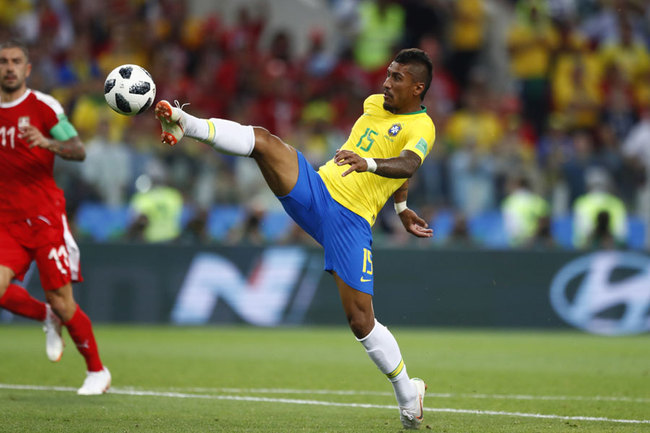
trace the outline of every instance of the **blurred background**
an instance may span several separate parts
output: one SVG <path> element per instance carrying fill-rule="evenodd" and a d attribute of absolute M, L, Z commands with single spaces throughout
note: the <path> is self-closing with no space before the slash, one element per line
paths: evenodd
<path fill-rule="evenodd" d="M 389 202 L 374 227 L 375 247 L 465 251 L 560 251 L 572 254 L 557 260 L 557 266 L 583 250 L 650 250 L 650 6 L 645 0 L 221 0 L 217 2 L 166 0 L 0 0 L 0 40 L 16 35 L 30 42 L 33 70 L 28 86 L 54 95 L 62 104 L 87 146 L 87 160 L 81 164 L 58 160 L 55 175 L 67 198 L 68 212 L 77 239 L 90 245 L 165 243 L 191 247 L 315 245 L 285 214 L 250 159 L 223 156 L 190 139 L 172 149 L 159 143 L 159 126 L 151 110 L 133 118 L 113 114 L 103 100 L 103 82 L 108 72 L 124 62 L 142 65 L 154 76 L 158 98 L 191 103 L 184 109 L 199 117 L 222 117 L 266 128 L 303 152 L 315 168 L 324 163 L 345 140 L 368 94 L 380 93 L 386 67 L 400 47 L 421 47 L 434 62 L 434 79 L 424 103 L 438 130 L 434 149 L 410 183 L 408 203 L 434 227 L 433 239 L 414 239 L 404 231 Z M 539 283 L 548 289 L 549 275 Z"/>
<path fill-rule="evenodd" d="M 92 2 L 69 0 L 6 0 L 2 6 L 0 39 L 16 35 L 30 42 L 34 70 L 28 85 L 58 97 L 87 145 L 88 158 L 84 164 L 58 163 L 56 177 L 67 195 L 70 219 L 76 223 L 77 238 L 102 242 L 111 240 L 178 241 L 209 243 L 302 242 L 306 240 L 282 212 L 250 160 L 227 157 L 189 140 L 172 150 L 159 144 L 159 128 L 151 111 L 132 119 L 112 113 L 103 101 L 103 79 L 117 64 L 136 63 L 149 70 L 157 84 L 157 98 L 191 103 L 186 110 L 201 117 L 222 117 L 265 127 L 305 153 L 315 167 L 329 159 L 346 138 L 366 96 L 380 92 L 387 65 L 400 47 L 421 47 L 435 62 L 435 79 L 424 103 L 437 128 L 436 146 L 411 184 L 408 204 L 430 220 L 437 234 L 430 242 L 406 237 L 389 204 L 375 228 L 376 243 L 476 246 L 480 247 L 599 248 L 649 248 L 650 180 L 646 174 L 650 158 L 650 6 L 642 0 L 315 0 L 245 1 L 107 0 Z M 166 215 L 155 215 L 150 201 L 168 202 Z M 155 197 L 151 192 L 157 188 L 167 188 Z"/>

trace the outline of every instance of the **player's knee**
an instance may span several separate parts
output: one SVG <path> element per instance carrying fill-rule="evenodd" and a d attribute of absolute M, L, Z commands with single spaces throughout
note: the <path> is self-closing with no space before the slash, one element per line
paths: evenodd
<path fill-rule="evenodd" d="M 356 313 L 352 313 L 347 316 L 349 326 L 354 335 L 359 339 L 363 338 L 369 334 L 372 330 L 374 326 L 374 317 L 369 318 L 367 314 L 363 314 L 361 311 Z"/>
<path fill-rule="evenodd" d="M 272 134 L 266 129 L 262 127 L 256 126 L 252 128 L 254 128 L 255 140 L 255 145 L 251 156 L 267 154 L 272 151 L 274 147 L 282 144 L 282 142 L 279 138 Z"/>
<path fill-rule="evenodd" d="M 73 315 L 76 309 L 76 303 L 70 291 L 58 289 L 56 290 L 45 291 L 45 295 L 46 299 L 55 313 L 65 321 L 69 320 Z"/>

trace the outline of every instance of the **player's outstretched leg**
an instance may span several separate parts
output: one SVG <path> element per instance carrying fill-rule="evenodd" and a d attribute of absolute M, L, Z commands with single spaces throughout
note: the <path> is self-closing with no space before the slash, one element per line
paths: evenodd
<path fill-rule="evenodd" d="M 182 109 L 174 107 L 166 100 L 160 100 L 155 107 L 155 115 L 161 123 L 162 132 L 161 137 L 162 142 L 172 146 L 176 145 L 184 135 L 184 127 L 181 119 Z"/>
<path fill-rule="evenodd" d="M 182 137 L 186 136 L 197 140 L 209 145 L 222 153 L 240 156 L 250 156 L 255 145 L 255 134 L 252 126 L 243 125 L 229 120 L 212 118 L 208 119 L 197 118 L 183 111 L 181 106 L 177 103 L 175 107 L 165 100 L 161 100 L 156 104 L 155 115 L 161 123 L 162 131 L 161 138 L 164 143 L 172 146 L 178 143 Z"/>
<path fill-rule="evenodd" d="M 283 196 L 288 194 L 296 184 L 299 173 L 299 164 L 296 150 L 287 144 L 264 128 L 241 124 L 229 120 L 213 118 L 208 119 L 198 118 L 185 112 L 177 102 L 176 108 L 167 101 L 163 100 L 158 102 L 155 108 L 155 114 L 161 123 L 162 131 L 162 141 L 170 145 L 174 145 L 183 137 L 193 138 L 206 144 L 219 152 L 231 155 L 252 157 L 256 162 L 271 191 L 277 196 Z"/>

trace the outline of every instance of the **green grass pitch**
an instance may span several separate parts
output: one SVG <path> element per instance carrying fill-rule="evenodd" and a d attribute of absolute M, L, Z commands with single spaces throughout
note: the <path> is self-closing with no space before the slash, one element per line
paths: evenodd
<path fill-rule="evenodd" d="M 5 324 L 0 329 L 0 432 L 398 432 L 402 431 L 391 387 L 346 328 L 289 328 L 213 327 L 95 326 L 101 354 L 113 377 L 113 387 L 107 395 L 82 398 L 74 393 L 84 379 L 84 365 L 66 333 L 64 358 L 57 364 L 48 363 L 44 351 L 44 336 L 37 325 Z M 424 378 L 429 385 L 423 431 L 444 432 L 524 432 L 650 432 L 650 342 L 647 335 L 615 338 L 600 337 L 569 331 L 529 331 L 467 330 L 394 328 L 410 375 Z"/>

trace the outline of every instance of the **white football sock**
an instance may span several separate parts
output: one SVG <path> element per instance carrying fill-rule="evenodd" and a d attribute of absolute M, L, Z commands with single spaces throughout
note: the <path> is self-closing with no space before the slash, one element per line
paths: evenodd
<path fill-rule="evenodd" d="M 365 348 L 369 356 L 374 362 L 382 373 L 384 373 L 391 382 L 393 386 L 396 398 L 400 407 L 410 407 L 417 398 L 417 392 L 414 386 L 410 381 L 400 351 L 399 347 L 395 339 L 388 329 L 375 319 L 375 325 L 372 331 L 365 337 L 361 339 L 357 339 Z"/>
<path fill-rule="evenodd" d="M 252 126 L 246 126 L 229 120 L 213 118 L 209 119 L 198 118 L 187 113 L 183 112 L 182 124 L 184 128 L 184 135 L 198 140 L 213 147 L 214 149 L 223 153 L 240 156 L 250 156 L 255 144 L 255 138 L 254 131 Z"/>

